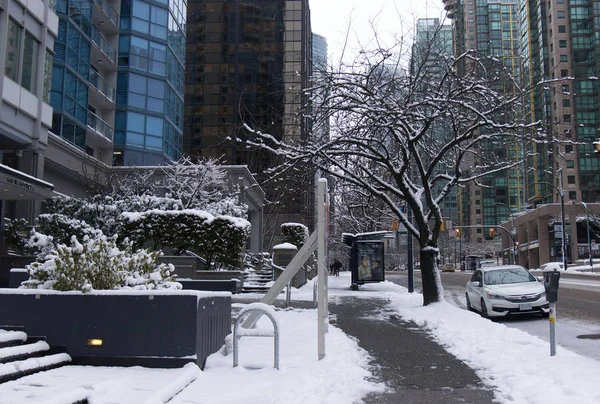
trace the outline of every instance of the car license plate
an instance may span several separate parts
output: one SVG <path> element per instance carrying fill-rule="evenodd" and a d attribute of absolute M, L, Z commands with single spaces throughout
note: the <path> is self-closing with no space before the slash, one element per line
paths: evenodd
<path fill-rule="evenodd" d="M 525 311 L 532 310 L 532 304 L 530 303 L 526 303 L 522 304 L 519 304 L 519 308 L 521 311 Z"/>

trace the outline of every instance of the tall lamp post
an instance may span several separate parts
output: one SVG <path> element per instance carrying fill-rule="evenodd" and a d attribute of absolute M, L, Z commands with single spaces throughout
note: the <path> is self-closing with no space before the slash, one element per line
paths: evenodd
<path fill-rule="evenodd" d="M 558 188 L 553 184 L 549 182 L 535 182 L 535 184 L 545 184 L 550 186 L 556 190 L 560 196 L 561 216 L 561 221 L 562 243 L 562 257 L 563 267 L 565 271 L 567 270 L 566 251 L 566 241 L 564 211 L 564 198 L 565 192 L 562 186 L 562 168 L 558 170 L 560 172 L 559 179 L 559 186 Z"/>
<path fill-rule="evenodd" d="M 589 259 L 591 270 L 592 273 L 593 271 L 593 258 L 591 246 L 590 227 L 589 216 L 589 212 L 588 207 L 586 203 L 582 201 L 581 204 L 583 204 L 585 208 L 586 212 L 587 235 L 588 250 L 589 254 Z"/>
<path fill-rule="evenodd" d="M 517 257 L 516 244 L 516 239 L 515 241 L 516 233 L 516 229 L 515 225 L 514 214 L 511 208 L 507 204 L 500 202 L 496 202 L 496 206 L 497 205 L 505 206 L 509 212 L 511 217 L 512 225 L 511 234 L 514 234 L 515 237 L 512 237 L 513 245 L 513 263 L 514 265 L 518 265 Z"/>

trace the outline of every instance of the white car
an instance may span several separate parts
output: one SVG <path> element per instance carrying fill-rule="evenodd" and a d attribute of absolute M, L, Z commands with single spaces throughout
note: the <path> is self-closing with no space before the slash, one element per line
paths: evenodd
<path fill-rule="evenodd" d="M 513 265 L 505 266 L 483 267 L 475 271 L 466 286 L 466 301 L 467 309 L 479 311 L 483 317 L 502 316 L 517 314 L 541 314 L 545 316 L 549 315 L 549 304 L 546 298 L 545 289 L 542 282 L 538 281 L 530 272 L 521 266 Z"/>

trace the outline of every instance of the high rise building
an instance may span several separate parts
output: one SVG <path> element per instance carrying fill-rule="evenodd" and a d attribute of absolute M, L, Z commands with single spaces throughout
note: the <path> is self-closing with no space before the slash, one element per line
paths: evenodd
<path fill-rule="evenodd" d="M 186 0 L 163 0 L 159 1 L 131 0 L 123 0 L 121 7 L 121 24 L 119 34 L 117 89 L 115 123 L 114 158 L 115 165 L 140 166 L 161 164 L 167 161 L 180 159 L 183 152 L 183 121 L 187 4 Z"/>
<path fill-rule="evenodd" d="M 440 77 L 441 72 L 444 65 L 444 59 L 448 60 L 453 54 L 453 37 L 452 26 L 449 24 L 441 24 L 439 18 L 428 18 L 424 19 L 418 19 L 416 27 L 416 36 L 412 49 L 411 72 L 413 74 L 425 75 L 432 78 Z M 451 191 L 440 204 L 443 216 L 456 223 L 458 222 L 458 214 L 456 202 L 456 198 L 457 192 L 455 187 Z M 446 139 L 451 139 L 453 135 L 447 125 L 436 124 L 430 129 L 433 137 L 443 142 Z M 436 195 L 440 193 L 442 186 L 440 185 L 434 191 Z M 439 166 L 438 169 L 439 173 L 445 171 L 445 167 Z"/>
<path fill-rule="evenodd" d="M 182 0 L 166 0 L 153 3 L 137 0 L 60 0 L 55 4 L 59 19 L 59 32 L 55 45 L 51 102 L 54 109 L 52 132 L 104 163 L 120 165 L 152 165 L 179 158 L 182 153 L 183 111 L 183 83 L 184 79 L 186 2 Z"/>
<path fill-rule="evenodd" d="M 114 129 L 115 89 L 117 81 L 117 56 L 119 17 L 118 11 L 120 4 L 119 0 L 62 0 L 56 2 L 56 12 L 59 18 L 59 31 L 54 47 L 55 56 L 53 63 L 51 104 L 54 110 L 52 132 L 99 160 L 110 165 L 112 158 Z"/>
<path fill-rule="evenodd" d="M 520 27 L 518 0 L 444 0 L 445 8 L 453 19 L 454 43 L 455 52 L 476 51 L 481 58 L 489 57 L 489 69 L 505 69 L 514 77 L 521 77 L 522 70 L 519 25 Z M 473 184 L 458 190 L 457 203 L 459 216 L 458 220 L 461 225 L 482 226 L 472 228 L 463 232 L 471 243 L 481 243 L 487 239 L 493 239 L 495 234 L 492 228 L 509 217 L 511 210 L 523 209 L 525 202 L 525 182 L 524 169 L 522 165 L 505 171 L 488 175 L 480 180 L 484 187 Z M 489 141 L 481 144 L 472 161 L 465 161 L 464 169 L 493 157 L 502 161 L 516 161 L 523 158 L 526 145 L 519 142 L 510 142 Z M 499 91 L 511 92 L 515 89 L 505 83 L 500 83 Z M 459 68 L 464 71 L 475 67 L 462 64 Z M 523 111 L 514 111 L 515 116 L 507 119 L 515 119 Z"/>
<path fill-rule="evenodd" d="M 200 0 L 188 5 L 184 133 L 184 151 L 193 156 L 216 157 L 228 164 L 246 164 L 258 177 L 261 183 L 265 178 L 265 170 L 278 162 L 266 151 L 248 149 L 246 145 L 234 140 L 252 135 L 245 130 L 244 125 L 287 141 L 302 142 L 307 140 L 310 132 L 310 119 L 303 113 L 307 98 L 302 89 L 307 88 L 311 72 L 311 36 L 308 0 Z M 305 185 L 288 182 L 282 187 L 264 185 L 268 199 L 279 202 L 276 213 L 266 210 L 267 227 L 277 232 L 277 223 L 283 221 L 301 222 L 310 226 L 312 219 L 312 176 L 308 172 Z M 289 191 L 287 195 L 280 195 L 285 188 Z"/>
<path fill-rule="evenodd" d="M 50 104 L 50 88 L 52 77 L 52 50 L 57 36 L 60 32 L 57 14 L 49 8 L 49 4 L 40 0 L 27 2 L 9 0 L 0 3 L 0 68 L 3 72 L 3 78 L 0 82 L 0 154 L 1 158 L 0 173 L 0 230 L 6 213 L 11 217 L 18 215 L 32 220 L 36 212 L 35 200 L 49 197 L 52 193 L 52 185 L 42 180 L 45 162 L 45 154 L 49 146 L 49 130 L 52 124 L 52 108 Z"/>
<path fill-rule="evenodd" d="M 546 129 L 564 142 L 551 145 L 540 153 L 541 159 L 535 160 L 528 172 L 528 199 L 531 204 L 558 202 L 558 197 L 553 188 L 535 181 L 548 181 L 565 190 L 565 201 L 600 202 L 600 161 L 594 153 L 593 142 L 600 134 L 600 118 L 597 113 L 600 100 L 598 77 L 600 70 L 600 56 L 597 51 L 597 38 L 600 32 L 600 12 L 593 0 L 554 0 L 547 2 L 536 0 L 522 1 L 521 10 L 522 19 L 528 22 L 524 26 L 522 42 L 524 58 L 528 68 L 526 77 L 535 91 L 530 104 L 532 120 L 545 118 Z M 545 82 L 544 86 L 535 83 Z"/>

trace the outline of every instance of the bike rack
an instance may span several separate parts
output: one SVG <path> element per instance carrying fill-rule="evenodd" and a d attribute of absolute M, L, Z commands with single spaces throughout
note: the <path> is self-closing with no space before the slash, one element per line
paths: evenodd
<path fill-rule="evenodd" d="M 238 341 L 242 336 L 263 337 L 274 337 L 274 367 L 279 371 L 279 330 L 277 322 L 271 313 L 272 309 L 265 304 L 266 308 L 258 307 L 253 307 L 242 311 L 239 315 L 235 323 L 233 333 L 233 367 L 238 367 L 238 353 L 239 349 L 238 345 Z M 265 332 L 253 329 L 239 328 L 244 318 L 254 312 L 265 315 L 270 319 L 273 325 L 273 332 Z"/>

